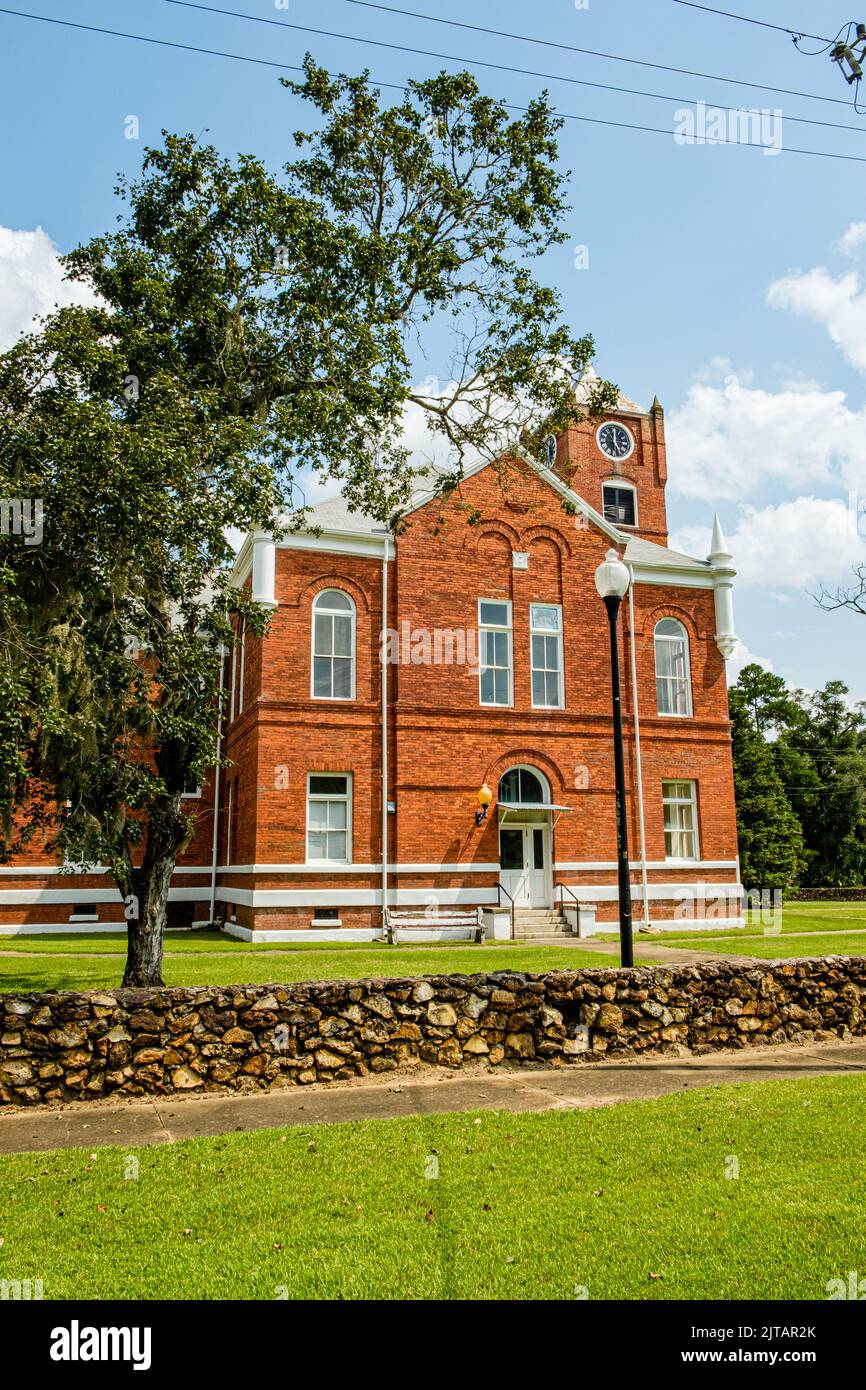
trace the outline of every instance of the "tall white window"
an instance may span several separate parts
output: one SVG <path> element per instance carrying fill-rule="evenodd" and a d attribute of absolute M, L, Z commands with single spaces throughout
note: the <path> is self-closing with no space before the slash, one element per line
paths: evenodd
<path fill-rule="evenodd" d="M 683 625 L 673 618 L 664 618 L 656 624 L 654 637 L 657 698 L 657 709 L 660 716 L 691 717 L 692 707 L 688 634 Z"/>
<path fill-rule="evenodd" d="M 351 776 L 340 774 L 312 774 L 308 774 L 307 814 L 307 862 L 351 862 L 351 813 L 352 785 Z"/>
<path fill-rule="evenodd" d="M 237 712 L 239 716 L 243 712 L 244 706 L 245 664 L 246 636 L 245 618 L 241 618 L 239 635 L 239 645 L 240 655 L 239 662 L 238 685 Z"/>
<path fill-rule="evenodd" d="M 350 597 L 340 590 L 328 589 L 317 594 L 313 607 L 312 697 L 339 700 L 351 700 L 355 698 L 355 653 L 356 619 L 355 605 Z"/>
<path fill-rule="evenodd" d="M 562 653 L 562 613 L 559 605 L 530 605 L 532 706 L 540 708 L 560 708 L 563 704 Z"/>
<path fill-rule="evenodd" d="M 691 779 L 662 782 L 662 794 L 664 814 L 665 859 L 695 861 L 699 859 L 697 820 L 696 785 Z"/>
<path fill-rule="evenodd" d="M 510 706 L 513 702 L 513 656 L 511 602 L 480 599 L 478 607 L 479 635 L 479 674 L 480 704 L 485 705 Z"/>

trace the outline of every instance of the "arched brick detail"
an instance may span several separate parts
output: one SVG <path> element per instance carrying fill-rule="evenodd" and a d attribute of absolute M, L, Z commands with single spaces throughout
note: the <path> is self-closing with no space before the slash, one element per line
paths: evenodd
<path fill-rule="evenodd" d="M 675 603 L 661 603 L 643 615 L 643 620 L 636 623 L 635 630 L 636 636 L 643 636 L 652 638 L 657 623 L 665 617 L 673 618 L 682 623 L 688 634 L 690 642 L 701 640 L 693 615 L 686 609 Z"/>
<path fill-rule="evenodd" d="M 556 546 L 562 558 L 570 558 L 572 554 L 572 547 L 566 536 L 552 527 L 544 525 L 537 525 L 525 529 L 521 538 L 521 549 L 530 550 L 532 546 L 540 540 L 548 541 Z"/>
<path fill-rule="evenodd" d="M 465 549 L 477 550 L 482 541 L 490 537 L 498 537 L 506 541 L 511 550 L 519 550 L 521 546 L 521 539 L 518 531 L 502 520 L 480 522 L 478 526 L 468 528 L 464 540 Z"/>
<path fill-rule="evenodd" d="M 552 790 L 566 791 L 568 785 L 559 766 L 552 758 L 536 749 L 516 748 L 502 755 L 488 765 L 484 779 L 494 792 L 495 796 L 501 776 L 512 767 L 518 765 L 535 767 L 546 776 Z"/>
<path fill-rule="evenodd" d="M 296 599 L 287 601 L 293 606 L 298 607 L 308 601 L 311 606 L 317 594 L 329 588 L 345 590 L 353 599 L 358 610 L 370 611 L 369 595 L 356 581 L 348 576 L 335 572 L 318 576 L 306 584 Z"/>

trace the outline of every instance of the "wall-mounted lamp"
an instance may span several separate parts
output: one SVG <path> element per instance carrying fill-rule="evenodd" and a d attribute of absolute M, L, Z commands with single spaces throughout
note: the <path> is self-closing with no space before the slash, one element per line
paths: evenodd
<path fill-rule="evenodd" d="M 479 808 L 475 813 L 475 822 L 477 827 L 481 826 L 487 818 L 489 808 L 493 799 L 493 793 L 485 781 L 482 785 L 477 794 L 477 799 L 479 804 Z"/>

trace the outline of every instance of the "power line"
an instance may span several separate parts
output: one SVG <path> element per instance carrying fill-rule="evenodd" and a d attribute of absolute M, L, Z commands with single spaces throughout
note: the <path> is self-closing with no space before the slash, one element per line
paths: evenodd
<path fill-rule="evenodd" d="M 343 0 L 349 4 L 484 34 L 586 55 L 712 81 L 718 81 L 762 91 L 849 106 L 846 100 L 774 87 L 745 80 L 676 67 L 599 51 L 523 34 L 477 25 L 381 3 L 376 0 Z M 179 4 L 181 0 L 169 0 Z"/>
<path fill-rule="evenodd" d="M 81 23 L 14 10 L 0 6 L 0 13 L 88 32 L 128 39 L 158 46 L 235 60 L 289 71 L 302 72 L 303 68 L 299 65 L 295 65 L 257 58 L 239 54 L 129 33 Z M 377 85 L 392 87 L 396 90 L 403 90 L 396 84 L 382 84 Z"/>
<path fill-rule="evenodd" d="M 120 31 L 0 7 L 0 13 L 78 30 L 143 42 L 153 45 L 269 67 L 285 71 L 302 72 L 301 66 L 214 49 Z M 653 127 L 572 113 L 556 112 L 562 120 L 598 125 L 612 128 L 660 134 L 670 139 L 672 133 L 670 127 Z M 786 146 L 782 152 L 851 162 L 866 162 L 866 157 Z M 712 138 L 712 144 L 764 149 L 768 147 L 758 142 Z M 376 86 L 401 92 L 405 89 L 397 83 L 379 82 L 373 79 Z M 505 108 L 524 114 L 528 108 L 505 102 Z"/>
<path fill-rule="evenodd" d="M 695 9 L 749 23 L 758 26 L 786 33 L 795 37 L 813 39 L 820 42 L 831 43 L 835 41 L 823 36 L 819 36 L 754 18 L 726 11 L 698 3 L 694 0 L 674 0 L 674 2 Z"/>
<path fill-rule="evenodd" d="M 501 64 L 489 61 L 435 52 L 359 36 L 334 33 L 288 22 L 229 10 L 193 0 L 165 0 L 169 4 L 265 25 L 365 44 L 456 63 L 574 85 L 657 100 L 698 104 L 696 98 L 647 91 Z M 863 127 L 785 115 L 784 120 L 794 123 L 851 131 L 863 135 Z M 713 104 L 714 108 L 731 112 L 741 108 Z"/>

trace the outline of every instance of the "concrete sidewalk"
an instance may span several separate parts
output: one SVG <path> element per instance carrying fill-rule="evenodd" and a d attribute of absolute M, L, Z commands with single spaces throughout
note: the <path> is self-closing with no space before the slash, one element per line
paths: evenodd
<path fill-rule="evenodd" d="M 785 1078 L 792 1079 L 866 1071 L 866 1039 L 850 1043 L 827 1043 L 804 1047 L 790 1045 L 716 1054 L 698 1058 L 655 1058 L 639 1061 L 589 1063 L 562 1070 L 523 1070 L 504 1073 L 390 1073 L 389 1077 L 330 1085 L 318 1085 L 243 1096 L 229 1095 L 155 1099 L 124 1103 L 78 1102 L 56 1109 L 17 1110 L 0 1113 L 0 1154 L 110 1145 L 130 1148 L 240 1131 L 479 1110 L 504 1110 L 514 1113 L 589 1108 L 658 1097 L 688 1088 Z"/>

